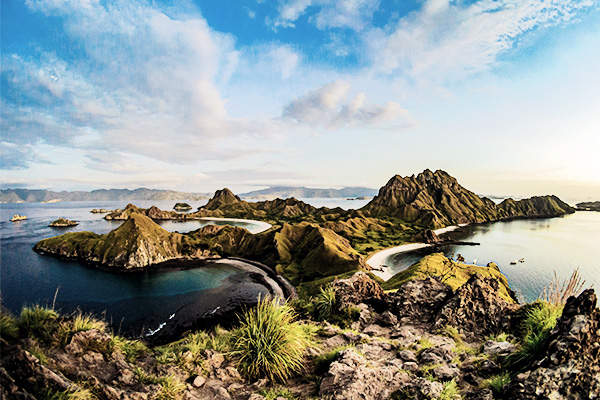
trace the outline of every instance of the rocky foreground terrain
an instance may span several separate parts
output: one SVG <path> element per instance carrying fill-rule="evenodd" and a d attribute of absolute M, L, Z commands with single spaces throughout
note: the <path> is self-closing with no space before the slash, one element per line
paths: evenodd
<path fill-rule="evenodd" d="M 385 399 L 595 399 L 600 395 L 600 313 L 594 291 L 590 289 L 569 298 L 554 328 L 549 330 L 539 349 L 528 353 L 531 357 L 523 364 L 522 325 L 534 305 L 520 306 L 497 296 L 498 284 L 496 280 L 476 275 L 455 291 L 434 278 L 406 282 L 395 292 L 387 292 L 361 271 L 348 279 L 336 281 L 333 286 L 337 305 L 330 316 L 334 321 L 350 308 L 352 316 L 342 328 L 327 321 L 317 322 L 302 315 L 302 306 L 297 305 L 302 325 L 315 336 L 311 345 L 305 349 L 301 369 L 285 381 L 250 378 L 240 370 L 237 356 L 227 345 L 228 331 L 219 327 L 211 333 L 197 333 L 166 346 L 153 348 L 106 333 L 102 326 L 78 332 L 62 342 L 34 333 L 18 338 L 3 333 L 0 375 L 2 399 L 62 398 L 141 399 Z"/>

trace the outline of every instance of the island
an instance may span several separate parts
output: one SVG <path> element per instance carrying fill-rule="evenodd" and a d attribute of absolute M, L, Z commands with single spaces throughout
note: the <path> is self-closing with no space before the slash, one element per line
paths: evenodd
<path fill-rule="evenodd" d="M 111 213 L 119 211 L 118 209 L 111 209 L 113 210 L 101 208 L 99 209 L 93 209 L 89 212 L 97 214 L 107 213 Z"/>
<path fill-rule="evenodd" d="M 15 222 L 26 220 L 29 218 L 25 215 L 15 214 L 10 220 L 10 221 Z"/>
<path fill-rule="evenodd" d="M 65 218 L 59 218 L 49 224 L 49 227 L 68 227 L 77 226 L 79 223 L 75 221 L 69 220 Z"/>
<path fill-rule="evenodd" d="M 189 204 L 185 203 L 176 203 L 174 207 L 173 206 L 174 210 L 179 211 L 188 211 L 192 209 L 192 208 Z"/>
<path fill-rule="evenodd" d="M 576 204 L 576 210 L 581 211 L 600 211 L 600 201 L 594 201 L 592 202 L 581 202 Z"/>

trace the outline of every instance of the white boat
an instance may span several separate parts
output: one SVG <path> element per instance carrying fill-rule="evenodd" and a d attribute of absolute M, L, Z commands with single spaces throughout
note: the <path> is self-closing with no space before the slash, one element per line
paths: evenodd
<path fill-rule="evenodd" d="M 522 258 L 518 260 L 519 263 L 523 263 L 526 261 L 524 260 L 526 259 Z"/>

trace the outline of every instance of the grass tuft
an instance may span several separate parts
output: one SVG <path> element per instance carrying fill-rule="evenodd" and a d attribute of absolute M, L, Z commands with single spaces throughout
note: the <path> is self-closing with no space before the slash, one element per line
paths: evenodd
<path fill-rule="evenodd" d="M 503 387 L 511 381 L 511 377 L 508 372 L 504 372 L 504 373 L 493 376 L 488 379 L 484 380 L 481 384 L 481 388 L 489 388 L 497 397 L 503 393 Z"/>
<path fill-rule="evenodd" d="M 18 339 L 19 337 L 19 328 L 17 322 L 15 318 L 9 315 L 4 314 L 0 314 L 0 337 L 3 339 L 8 341 Z"/>
<path fill-rule="evenodd" d="M 453 339 L 458 347 L 463 344 L 463 341 L 461 336 L 457 328 L 453 326 L 449 325 L 446 325 L 445 327 L 441 329 L 440 334 L 448 337 Z"/>
<path fill-rule="evenodd" d="M 70 319 L 63 321 L 59 324 L 56 336 L 60 344 L 68 344 L 76 333 L 88 331 L 94 329 L 104 332 L 106 328 L 106 324 L 102 321 L 97 319 L 90 314 L 85 314 L 79 311 Z"/>
<path fill-rule="evenodd" d="M 332 285 L 328 285 L 327 287 L 320 289 L 320 293 L 316 296 L 313 303 L 315 311 L 315 316 L 317 320 L 321 321 L 331 319 L 336 314 L 338 307 L 335 291 Z"/>
<path fill-rule="evenodd" d="M 301 370 L 303 365 L 303 354 L 306 348 L 310 345 L 311 339 L 301 325 L 294 322 L 295 314 L 292 308 L 287 304 L 280 304 L 278 299 L 259 299 L 257 306 L 245 312 L 240 318 L 240 326 L 232 334 L 233 349 L 232 354 L 238 358 L 238 367 L 241 372 L 252 379 L 265 377 L 272 381 L 286 379 L 293 373 Z"/>
<path fill-rule="evenodd" d="M 298 396 L 296 396 L 286 388 L 266 388 L 261 390 L 257 393 L 266 398 L 266 400 L 275 400 L 281 397 L 290 400 L 296 400 Z"/>
<path fill-rule="evenodd" d="M 160 390 L 157 395 L 156 400 L 178 400 L 182 398 L 183 392 L 185 385 L 175 378 L 171 376 L 160 378 L 159 385 L 161 386 Z"/>
<path fill-rule="evenodd" d="M 127 362 L 134 363 L 141 357 L 149 352 L 149 350 L 145 343 L 139 340 L 131 340 L 124 338 L 120 336 L 113 336 L 112 343 L 113 351 L 119 351 L 124 355 Z"/>
<path fill-rule="evenodd" d="M 50 339 L 50 332 L 55 327 L 55 323 L 59 315 L 54 310 L 36 305 L 29 307 L 24 307 L 21 311 L 18 326 L 29 335 L 44 340 Z"/>
<path fill-rule="evenodd" d="M 585 282 L 581 278 L 579 274 L 579 268 L 576 268 L 569 279 L 562 281 L 554 270 L 554 276 L 549 286 L 545 287 L 539 298 L 543 301 L 555 306 L 565 306 L 567 299 L 571 296 L 577 296 L 582 292 Z"/>
<path fill-rule="evenodd" d="M 442 392 L 438 398 L 438 400 L 458 400 L 462 399 L 462 396 L 460 395 L 456 381 L 453 379 L 449 381 L 444 383 L 443 391 Z"/>

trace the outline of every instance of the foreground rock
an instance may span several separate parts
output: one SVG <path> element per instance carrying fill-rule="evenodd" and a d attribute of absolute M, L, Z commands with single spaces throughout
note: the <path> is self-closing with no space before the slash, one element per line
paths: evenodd
<path fill-rule="evenodd" d="M 77 226 L 79 223 L 75 221 L 69 220 L 64 218 L 60 218 L 56 220 L 49 224 L 49 227 L 66 227 Z"/>
<path fill-rule="evenodd" d="M 597 297 L 592 289 L 585 291 L 577 297 L 569 298 L 555 328 L 551 334 L 547 348 L 541 351 L 531 370 L 521 373 L 510 383 L 506 389 L 507 394 L 506 398 L 510 400 L 567 399 L 589 399 L 600 398 L 600 311 L 597 307 Z"/>

